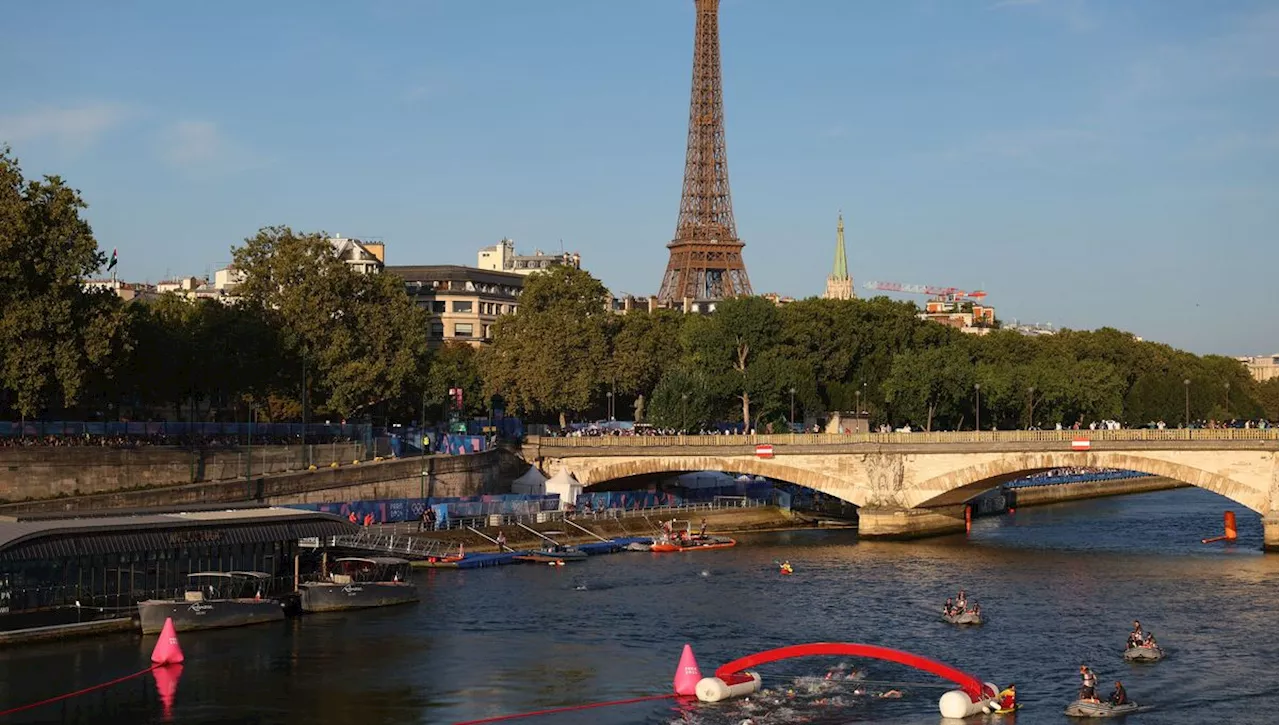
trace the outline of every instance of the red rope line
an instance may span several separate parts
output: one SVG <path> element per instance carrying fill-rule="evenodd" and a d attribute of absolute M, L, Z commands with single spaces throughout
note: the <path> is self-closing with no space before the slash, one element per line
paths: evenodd
<path fill-rule="evenodd" d="M 562 707 L 508 715 L 504 715 L 458 722 L 453 725 L 480 725 L 486 723 L 498 722 L 536 716 L 547 715 L 603 707 L 629 704 L 673 698 L 678 696 L 673 693 L 597 703 Z"/>
<path fill-rule="evenodd" d="M 157 664 L 140 671 L 117 678 L 110 681 L 81 689 L 36 702 L 2 711 L 0 711 L 0 717 L 6 716 L 78 696 L 114 685 L 146 674 L 166 665 Z"/>

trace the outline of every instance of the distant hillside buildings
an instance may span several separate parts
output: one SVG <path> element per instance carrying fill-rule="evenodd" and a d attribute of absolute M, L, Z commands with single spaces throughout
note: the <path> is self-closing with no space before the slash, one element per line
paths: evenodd
<path fill-rule="evenodd" d="M 1280 354 L 1253 356 L 1244 356 L 1235 358 L 1244 365 L 1254 380 L 1262 382 L 1280 378 Z"/>

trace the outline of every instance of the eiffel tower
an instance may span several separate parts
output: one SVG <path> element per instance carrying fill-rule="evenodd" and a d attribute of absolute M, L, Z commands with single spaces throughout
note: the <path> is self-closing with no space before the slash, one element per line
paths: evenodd
<path fill-rule="evenodd" d="M 718 300 L 752 293 L 742 256 L 743 243 L 738 239 L 733 215 L 727 167 L 718 29 L 718 0 L 694 0 L 696 9 L 694 58 L 686 163 L 680 211 L 675 237 L 668 245 L 671 256 L 658 293 L 660 303 L 677 303 L 687 298 L 693 300 Z"/>

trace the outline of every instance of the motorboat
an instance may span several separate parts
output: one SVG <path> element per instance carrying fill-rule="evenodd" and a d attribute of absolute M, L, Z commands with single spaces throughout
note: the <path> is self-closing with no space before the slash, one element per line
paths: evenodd
<path fill-rule="evenodd" d="M 966 610 L 961 612 L 949 615 L 945 614 L 942 615 L 943 620 L 949 623 L 959 625 L 979 625 L 983 624 L 983 619 L 981 613 L 971 610 Z"/>
<path fill-rule="evenodd" d="M 1064 715 L 1083 718 L 1106 718 L 1123 716 L 1137 711 L 1139 707 L 1136 703 L 1128 702 L 1122 705 L 1113 705 L 1109 702 L 1096 700 L 1077 700 L 1068 705 L 1064 711 Z"/>
<path fill-rule="evenodd" d="M 695 551 L 729 548 L 736 545 L 736 541 L 732 538 L 716 536 L 663 536 L 650 545 L 650 551 L 660 553 Z"/>
<path fill-rule="evenodd" d="M 513 557 L 514 560 L 535 563 L 562 564 L 568 562 L 585 560 L 588 556 L 585 552 L 577 548 L 557 544 L 555 545 L 547 545 L 543 549 L 522 554 Z"/>
<path fill-rule="evenodd" d="M 137 604 L 141 629 L 144 634 L 160 634 L 166 619 L 172 619 L 175 629 L 180 632 L 249 625 L 283 620 L 285 615 L 281 602 L 270 596 L 271 575 L 262 572 L 233 571 L 229 572 L 201 572 L 189 574 L 183 598 L 141 601 Z"/>
<path fill-rule="evenodd" d="M 324 573 L 319 581 L 304 582 L 299 585 L 302 612 L 311 613 L 348 610 L 395 605 L 420 601 L 417 586 L 409 581 L 411 563 L 407 560 L 391 557 L 347 557 L 334 560 L 335 571 Z"/>
<path fill-rule="evenodd" d="M 1164 658 L 1165 654 L 1161 648 L 1157 645 L 1148 646 L 1144 645 L 1130 647 L 1124 652 L 1123 656 L 1126 661 L 1135 662 L 1153 662 L 1158 661 Z"/>

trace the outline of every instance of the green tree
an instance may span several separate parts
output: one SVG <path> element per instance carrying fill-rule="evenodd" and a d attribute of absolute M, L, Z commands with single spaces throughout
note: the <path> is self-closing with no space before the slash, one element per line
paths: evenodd
<path fill-rule="evenodd" d="M 106 263 L 88 224 L 79 214 L 87 205 L 76 190 L 67 186 L 59 176 L 47 176 L 38 181 L 24 179 L 18 162 L 7 147 L 0 147 L 0 389 L 8 391 L 12 407 L 23 416 L 34 416 L 48 405 L 74 406 L 82 395 L 91 369 L 109 377 L 126 345 L 124 312 L 120 300 L 109 290 L 87 290 L 82 283 Z"/>
<path fill-rule="evenodd" d="M 483 416 L 488 410 L 487 399 L 484 393 L 476 348 L 464 342 L 451 341 L 437 350 L 431 361 L 427 378 L 427 405 L 442 406 L 451 388 L 462 388 L 464 416 Z"/>
<path fill-rule="evenodd" d="M 682 346 L 692 364 L 705 366 L 710 374 L 719 378 L 721 390 L 731 391 L 741 404 L 741 415 L 745 426 L 749 428 L 754 420 L 751 415 L 752 393 L 756 392 L 751 367 L 763 354 L 775 345 L 779 334 L 779 311 L 774 304 L 762 297 L 741 297 L 719 302 L 713 315 L 688 321 L 682 330 Z"/>
<path fill-rule="evenodd" d="M 1280 420 L 1280 387 L 1275 379 L 1261 381 L 1254 381 L 1253 386 L 1252 398 L 1256 401 L 1261 412 L 1259 416 L 1273 422 Z"/>
<path fill-rule="evenodd" d="M 913 423 L 918 427 L 923 420 L 925 431 L 932 431 L 936 423 L 959 426 L 969 407 L 973 391 L 974 369 L 968 346 L 959 344 L 903 352 L 894 358 L 890 374 L 884 384 L 886 400 L 891 406 L 895 423 Z"/>
<path fill-rule="evenodd" d="M 528 276 L 520 298 L 517 314 L 499 318 L 493 329 L 493 344 L 479 359 L 487 395 L 500 394 L 514 410 L 537 416 L 557 415 L 563 428 L 571 415 L 588 409 L 598 397 L 607 379 L 609 349 L 607 334 L 609 312 L 604 309 L 605 289 L 601 283 L 584 271 L 566 266 L 559 266 Z"/>
<path fill-rule="evenodd" d="M 617 318 L 611 330 L 611 352 L 610 383 L 616 385 L 616 392 L 621 395 L 643 395 L 651 393 L 668 367 L 678 362 L 680 355 L 680 332 L 685 316 L 670 310 L 659 310 L 653 313 L 641 310 L 634 310 Z"/>
<path fill-rule="evenodd" d="M 282 343 L 295 361 L 287 367 L 299 370 L 309 368 L 308 395 L 321 394 L 317 404 L 345 417 L 367 413 L 378 403 L 405 399 L 410 388 L 424 377 L 427 358 L 427 316 L 405 293 L 402 283 L 392 275 L 356 273 L 335 256 L 324 233 L 296 234 L 287 227 L 267 227 L 232 250 L 234 267 L 244 276 L 237 290 L 247 308 L 271 320 L 283 333 Z"/>
<path fill-rule="evenodd" d="M 696 431 L 714 422 L 717 414 L 717 394 L 709 375 L 697 366 L 675 365 L 666 370 L 652 392 L 648 416 L 657 427 L 686 431 Z"/>

